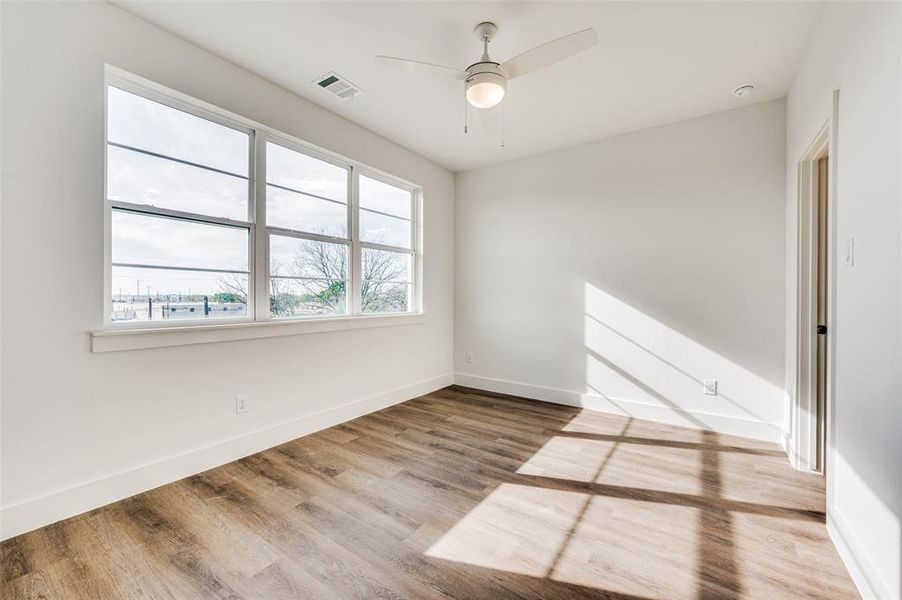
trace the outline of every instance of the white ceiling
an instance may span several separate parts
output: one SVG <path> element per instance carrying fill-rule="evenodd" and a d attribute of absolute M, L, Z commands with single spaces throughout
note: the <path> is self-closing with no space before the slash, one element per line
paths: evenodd
<path fill-rule="evenodd" d="M 620 2 L 614 3 L 508 2 L 486 3 L 280 2 L 156 2 L 124 0 L 117 5 L 455 171 L 464 170 L 784 96 L 820 5 L 812 2 Z M 501 28 L 489 51 L 500 62 L 549 39 L 592 26 L 601 40 L 597 47 L 557 65 L 510 82 L 503 105 L 505 148 L 499 148 L 499 109 L 484 112 L 471 109 L 471 134 L 463 134 L 464 104 L 462 82 L 392 70 L 374 63 L 374 55 L 385 54 L 464 68 L 479 58 L 480 45 L 471 28 L 482 20 L 492 20 Z M 365 90 L 353 100 L 340 100 L 311 82 L 327 71 L 336 71 Z M 731 95 L 732 88 L 753 81 L 758 87 L 755 93 L 741 100 Z"/>

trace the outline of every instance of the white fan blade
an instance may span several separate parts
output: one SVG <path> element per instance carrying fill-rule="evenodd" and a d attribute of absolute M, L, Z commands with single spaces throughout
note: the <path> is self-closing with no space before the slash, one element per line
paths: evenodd
<path fill-rule="evenodd" d="M 452 78 L 461 80 L 465 79 L 467 75 L 464 71 L 445 66 L 430 63 L 380 55 L 376 57 L 376 62 L 382 65 L 397 68 L 402 68 L 410 72 L 417 72 Z"/>
<path fill-rule="evenodd" d="M 568 58 L 597 44 L 598 39 L 594 29 L 589 28 L 581 31 L 569 34 L 526 51 L 508 60 L 500 65 L 508 80 L 533 72 Z"/>

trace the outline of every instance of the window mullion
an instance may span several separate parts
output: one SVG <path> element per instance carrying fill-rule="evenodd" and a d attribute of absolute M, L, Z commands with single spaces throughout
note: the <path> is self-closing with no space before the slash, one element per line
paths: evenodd
<path fill-rule="evenodd" d="M 112 212 L 122 212 L 133 213 L 145 216 L 164 218 L 180 221 L 237 228 L 251 229 L 252 221 L 247 222 L 201 214 L 162 208 L 151 205 L 145 205 L 113 200 L 107 201 Z"/>
<path fill-rule="evenodd" d="M 331 236 L 273 226 L 269 226 L 265 228 L 270 234 L 300 239 L 304 239 L 329 243 L 336 244 L 350 245 L 350 239 Z"/>
<path fill-rule="evenodd" d="M 349 224 L 349 236 L 351 240 L 351 262 L 350 309 L 351 315 L 359 315 L 362 311 L 362 300 L 361 296 L 362 286 L 362 254 L 359 231 L 359 171 L 352 166 L 349 170 L 350 199 Z"/>
<path fill-rule="evenodd" d="M 372 242 L 365 242 L 361 241 L 360 244 L 362 248 L 366 248 L 383 251 L 405 254 L 413 254 L 414 250 L 412 247 L 408 248 L 381 244 Z"/>
<path fill-rule="evenodd" d="M 254 317 L 256 321 L 266 321 L 270 319 L 270 298 L 268 244 L 269 246 L 268 234 L 266 230 L 266 174 L 265 137 L 257 130 L 254 136 L 254 167 L 252 172 L 253 190 L 253 213 L 254 265 L 253 273 L 254 285 Z"/>
<path fill-rule="evenodd" d="M 412 285 L 410 311 L 419 312 L 423 311 L 422 260 L 422 217 L 420 213 L 422 205 L 419 191 L 411 191 L 411 240 L 412 260 L 410 277 Z"/>

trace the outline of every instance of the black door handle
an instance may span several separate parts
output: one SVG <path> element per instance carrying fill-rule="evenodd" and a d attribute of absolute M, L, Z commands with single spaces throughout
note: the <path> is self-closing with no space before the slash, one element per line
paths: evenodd
<path fill-rule="evenodd" d="M 825 325 L 817 325 L 816 331 L 818 335 L 826 335 L 827 333 L 827 326 Z"/>

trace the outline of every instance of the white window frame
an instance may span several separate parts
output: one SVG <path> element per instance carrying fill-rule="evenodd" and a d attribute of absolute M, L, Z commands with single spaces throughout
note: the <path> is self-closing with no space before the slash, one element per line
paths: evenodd
<path fill-rule="evenodd" d="M 270 237 L 274 235 L 314 241 L 319 241 L 347 246 L 350 258 L 348 281 L 352 281 L 353 264 L 352 243 L 353 233 L 352 229 L 353 211 L 351 199 L 354 167 L 347 161 L 341 161 L 313 149 L 298 140 L 282 134 L 264 133 L 261 137 L 261 144 L 257 149 L 258 155 L 264 159 L 258 162 L 260 186 L 259 193 L 263 206 L 257 213 L 261 232 L 264 239 L 263 250 L 265 261 L 262 271 L 264 275 L 262 279 L 263 290 L 256 314 L 256 321 L 282 321 L 343 318 L 355 315 L 351 307 L 351 297 L 353 293 L 353 284 L 349 285 L 346 295 L 347 315 L 334 315 L 287 317 L 272 317 L 269 304 L 269 293 L 271 289 L 270 248 Z M 265 155 L 267 143 L 273 143 L 287 149 L 347 170 L 347 238 L 343 238 L 313 233 L 276 226 L 267 225 L 265 212 L 267 179 L 265 169 L 266 165 Z M 293 190 L 297 193 L 319 199 L 325 202 L 336 202 L 299 190 Z"/>
<path fill-rule="evenodd" d="M 104 88 L 104 265 L 103 330 L 92 333 L 94 351 L 99 351 L 260 337 L 279 335 L 327 330 L 351 328 L 355 326 L 380 326 L 393 323 L 421 322 L 423 314 L 422 283 L 422 188 L 415 184 L 316 146 L 292 136 L 169 89 L 111 66 L 107 66 Z M 238 221 L 179 211 L 110 200 L 107 187 L 107 86 L 112 86 L 184 112 L 245 133 L 249 135 L 248 198 L 248 221 Z M 242 227 L 248 230 L 248 282 L 247 317 L 180 319 L 176 322 L 156 321 L 123 322 L 112 320 L 112 215 L 114 209 L 231 227 Z M 348 173 L 348 238 L 342 239 L 266 225 L 266 147 L 267 141 L 345 169 Z M 351 255 L 346 315 L 274 317 L 270 315 L 270 281 L 269 240 L 271 235 L 276 235 L 346 244 Z M 411 194 L 410 249 L 360 241 L 359 222 L 359 179 L 362 175 L 407 191 Z M 412 290 L 409 311 L 401 313 L 361 313 L 361 282 L 362 254 L 364 247 L 410 254 Z M 125 339 L 131 333 L 153 333 L 157 341 Z M 177 341 L 168 344 L 161 333 L 181 331 Z M 256 326 L 280 324 L 258 335 L 248 331 Z M 190 332 L 201 330 L 207 332 L 199 342 L 191 341 Z M 241 333 L 209 335 L 210 330 L 227 328 Z"/>
<path fill-rule="evenodd" d="M 255 258 L 255 234 L 254 220 L 256 197 L 255 191 L 254 148 L 256 133 L 253 128 L 224 114 L 219 114 L 196 103 L 191 103 L 120 75 L 108 73 L 105 80 L 104 97 L 104 256 L 104 329 L 133 328 L 166 328 L 219 322 L 238 323 L 253 321 L 255 292 L 253 277 Z M 108 93 L 107 88 L 111 86 L 186 113 L 244 133 L 248 135 L 248 214 L 246 222 L 195 213 L 111 200 L 109 196 L 107 167 L 109 143 L 107 127 L 108 121 Z M 158 321 L 121 322 L 112 320 L 112 210 L 117 210 L 182 221 L 188 221 L 213 225 L 242 228 L 248 230 L 248 282 L 247 317 L 227 317 L 215 320 L 207 319 L 180 319 L 178 323 Z M 192 268 L 180 269 L 173 266 L 173 270 L 201 270 Z M 168 160 L 180 161 L 170 156 Z"/>
<path fill-rule="evenodd" d="M 421 210 L 418 190 L 396 179 L 374 170 L 361 166 L 354 170 L 353 192 L 352 196 L 354 205 L 352 211 L 355 220 L 354 224 L 355 232 L 352 242 L 357 245 L 352 250 L 352 260 L 362 261 L 363 249 L 372 249 L 410 255 L 411 259 L 410 283 L 412 284 L 411 305 L 411 312 L 420 312 L 421 301 L 418 283 L 419 279 L 419 237 L 421 233 L 418 225 L 420 221 L 419 216 Z M 369 178 L 406 191 L 410 192 L 410 248 L 406 248 L 369 242 L 360 240 L 358 219 L 361 210 L 369 210 L 359 208 L 359 176 L 365 176 Z M 355 314 L 369 315 L 388 314 L 393 313 L 362 313 L 362 265 L 358 264 L 354 270 L 355 280 L 351 286 L 356 290 L 354 297 L 357 303 Z M 375 213 L 395 218 L 404 219 L 397 216 L 370 210 Z"/>

